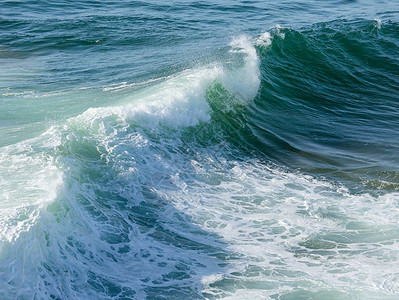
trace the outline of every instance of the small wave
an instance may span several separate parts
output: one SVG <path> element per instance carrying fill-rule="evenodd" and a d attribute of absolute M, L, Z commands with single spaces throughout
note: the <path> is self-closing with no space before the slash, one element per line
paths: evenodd
<path fill-rule="evenodd" d="M 146 80 L 146 81 L 134 83 L 129 83 L 125 82 L 113 84 L 109 86 L 103 88 L 103 91 L 111 91 L 118 90 L 126 88 L 135 87 L 139 87 L 146 86 L 150 84 L 162 81 L 168 79 L 172 78 L 172 76 L 164 76 L 158 78 Z"/>

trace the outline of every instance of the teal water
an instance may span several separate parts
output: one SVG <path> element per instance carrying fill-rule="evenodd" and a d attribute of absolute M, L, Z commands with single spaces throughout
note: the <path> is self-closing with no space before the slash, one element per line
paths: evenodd
<path fill-rule="evenodd" d="M 392 1 L 309 1 L 172 1 L 169 5 L 159 1 L 88 1 L 1 1 L 0 11 L 0 299 L 398 299 L 399 292 L 399 90 L 399 5 Z"/>

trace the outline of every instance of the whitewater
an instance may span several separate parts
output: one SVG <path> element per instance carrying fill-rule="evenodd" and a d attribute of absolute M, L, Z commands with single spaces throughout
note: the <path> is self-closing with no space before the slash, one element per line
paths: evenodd
<path fill-rule="evenodd" d="M 279 24 L 272 18 L 273 25 L 260 29 L 262 4 L 256 2 L 235 4 L 187 3 L 170 7 L 177 19 L 158 18 L 167 9 L 160 4 L 136 3 L 139 17 L 124 15 L 132 3 L 85 4 L 81 7 L 66 3 L 55 9 L 51 18 L 40 18 L 40 8 L 29 1 L 24 8 L 25 14 L 11 13 L 17 3 L 6 1 L 7 14 L 1 12 L 0 84 L 0 299 L 397 299 L 399 294 L 399 173 L 398 165 L 399 133 L 399 25 L 394 4 L 371 18 L 368 11 L 359 16 L 340 17 L 341 10 L 329 8 L 333 21 L 304 22 L 319 13 L 311 0 L 303 8 L 306 16 L 302 19 L 293 11 L 293 24 Z M 248 12 L 248 25 L 233 23 L 241 29 L 225 38 L 222 31 L 212 38 L 213 11 L 218 11 L 222 24 L 242 12 Z M 108 22 L 112 23 L 106 34 L 76 39 L 81 28 L 89 35 Z M 182 22 L 192 14 L 206 13 L 201 26 Z M 63 5 L 70 8 L 78 21 L 60 17 Z M 121 14 L 123 18 L 107 15 L 107 7 Z M 152 28 L 157 28 L 157 45 L 150 37 Z M 123 45 L 138 47 L 123 55 Z M 74 59 L 83 52 L 90 63 Z M 101 9 L 95 17 L 89 13 L 98 4 Z M 127 29 L 132 19 L 138 27 Z M 115 32 L 126 28 L 120 39 Z M 270 11 L 283 9 L 272 4 Z"/>

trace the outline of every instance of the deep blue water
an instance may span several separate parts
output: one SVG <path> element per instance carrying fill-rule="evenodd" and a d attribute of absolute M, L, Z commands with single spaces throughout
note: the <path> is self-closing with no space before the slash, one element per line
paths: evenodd
<path fill-rule="evenodd" d="M 0 299 L 378 299 L 397 299 L 399 295 L 399 145 L 399 4 L 393 1 L 161 1 L 4 1 L 0 2 Z"/>

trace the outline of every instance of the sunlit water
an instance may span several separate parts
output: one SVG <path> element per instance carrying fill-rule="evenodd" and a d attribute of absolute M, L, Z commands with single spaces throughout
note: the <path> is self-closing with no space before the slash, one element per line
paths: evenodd
<path fill-rule="evenodd" d="M 393 1 L 303 1 L 299 2 L 225 1 L 122 2 L 107 1 L 71 2 L 2 1 L 0 14 L 0 299 L 397 299 L 399 295 L 399 76 L 399 6 Z"/>

